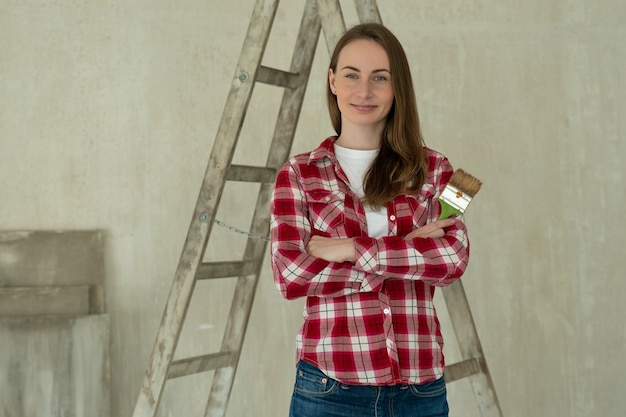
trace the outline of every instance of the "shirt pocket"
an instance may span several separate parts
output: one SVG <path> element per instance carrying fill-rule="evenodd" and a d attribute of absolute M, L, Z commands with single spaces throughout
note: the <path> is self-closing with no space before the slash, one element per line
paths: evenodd
<path fill-rule="evenodd" d="M 345 212 L 345 194 L 339 191 L 321 190 L 314 190 L 306 193 L 306 197 L 309 213 L 309 220 L 312 227 L 319 231 L 329 233 L 343 224 Z"/>

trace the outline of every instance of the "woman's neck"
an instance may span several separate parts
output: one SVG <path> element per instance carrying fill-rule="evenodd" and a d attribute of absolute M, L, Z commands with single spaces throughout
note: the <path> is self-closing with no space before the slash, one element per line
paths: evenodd
<path fill-rule="evenodd" d="M 342 126 L 342 131 L 336 142 L 339 145 L 346 148 L 360 150 L 370 150 L 379 149 L 381 140 L 382 130 L 378 131 L 378 129 L 344 129 Z"/>

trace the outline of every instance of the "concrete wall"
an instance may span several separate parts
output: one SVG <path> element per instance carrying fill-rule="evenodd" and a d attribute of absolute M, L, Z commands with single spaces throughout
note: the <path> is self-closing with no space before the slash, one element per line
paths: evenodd
<path fill-rule="evenodd" d="M 559 417 L 618 416 L 618 395 L 624 391 L 626 308 L 622 301 L 626 288 L 622 264 L 625 223 L 623 218 L 626 91 L 623 69 L 626 65 L 626 3 L 620 0 L 552 2 L 533 0 L 418 2 L 411 0 L 380 0 L 382 19 L 397 33 L 410 55 L 427 144 L 446 153 L 454 163 L 481 178 L 485 184 L 468 214 L 473 257 L 464 282 L 505 415 Z M 177 262 L 254 1 L 88 0 L 0 0 L 0 229 L 105 229 L 106 310 L 111 316 L 112 416 L 130 417 Z M 294 336 L 301 320 L 301 302 L 282 301 L 274 290 L 267 267 L 259 289 L 229 412 L 229 416 L 286 416 L 293 375 Z M 177 356 L 191 355 L 218 347 L 231 283 L 220 282 L 211 287 L 199 285 Z M 293 152 L 312 148 L 330 132 L 322 95 L 327 56 L 321 43 Z M 279 94 L 262 85 L 253 100 L 236 162 L 255 163 L 271 129 Z M 209 382 L 202 375 L 168 384 L 161 415 L 202 415 Z M 281 5 L 265 64 L 287 68 L 302 5 L 291 1 Z M 249 186 L 234 186 L 224 194 L 222 220 L 235 225 L 247 225 Z M 468 385 L 461 381 L 450 387 L 452 416 L 476 416 Z M 242 239 L 230 232 L 218 230 L 206 256 L 216 258 L 239 249 Z M 452 362 L 456 355 L 453 335 L 448 335 L 447 356 Z M 348 23 L 356 21 L 350 2 L 344 2 Z"/>

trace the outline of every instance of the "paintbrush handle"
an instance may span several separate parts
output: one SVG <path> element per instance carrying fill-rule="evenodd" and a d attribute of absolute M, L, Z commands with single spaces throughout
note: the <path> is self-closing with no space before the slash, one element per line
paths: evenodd
<path fill-rule="evenodd" d="M 438 219 L 439 220 L 447 219 L 448 218 L 453 215 L 459 214 L 463 214 L 462 212 L 446 202 L 440 199 L 439 200 L 441 208 L 441 213 Z"/>

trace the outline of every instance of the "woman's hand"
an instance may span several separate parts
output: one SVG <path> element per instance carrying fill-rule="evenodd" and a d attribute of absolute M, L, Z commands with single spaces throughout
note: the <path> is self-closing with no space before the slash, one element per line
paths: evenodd
<path fill-rule="evenodd" d="M 428 224 L 424 226 L 414 230 L 403 238 L 406 240 L 410 240 L 414 238 L 442 238 L 445 234 L 445 228 L 454 225 L 455 220 L 451 218 L 440 220 Z"/>
<path fill-rule="evenodd" d="M 308 253 L 313 256 L 331 262 L 353 262 L 356 258 L 356 251 L 353 240 L 352 238 L 339 239 L 335 238 L 329 238 L 318 236 L 312 236 L 306 248 Z"/>

